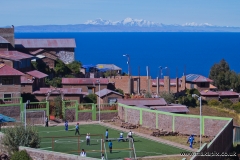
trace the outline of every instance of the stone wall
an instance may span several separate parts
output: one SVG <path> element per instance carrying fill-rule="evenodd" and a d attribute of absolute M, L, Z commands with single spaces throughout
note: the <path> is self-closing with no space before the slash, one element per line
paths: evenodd
<path fill-rule="evenodd" d="M 28 154 L 33 158 L 31 159 L 38 160 L 95 160 L 95 158 L 86 157 L 82 157 L 75 155 L 68 154 L 56 152 L 43 150 L 31 148 L 25 147 L 19 147 L 20 152 L 22 150 L 26 150 Z"/>
<path fill-rule="evenodd" d="M 163 128 L 168 131 L 172 131 L 172 116 L 160 114 L 158 114 L 158 127 L 159 129 L 163 129 Z"/>
<path fill-rule="evenodd" d="M 118 115 L 120 119 L 125 120 L 125 108 L 120 106 L 118 106 Z"/>
<path fill-rule="evenodd" d="M 61 60 L 66 64 L 73 62 L 75 59 L 75 57 L 74 52 L 68 51 L 59 51 L 56 53 L 60 60 Z"/>
<path fill-rule="evenodd" d="M 0 113 L 6 116 L 8 116 L 17 120 L 18 121 L 20 121 L 20 114 L 21 110 L 20 112 L 20 106 L 12 106 L 4 107 L 0 106 Z"/>
<path fill-rule="evenodd" d="M 91 121 L 92 119 L 92 112 L 79 112 L 78 115 L 78 120 L 81 121 L 86 121 L 90 119 Z"/>
<path fill-rule="evenodd" d="M 45 122 L 44 115 L 44 113 L 46 118 L 46 111 L 42 110 L 43 111 L 33 112 L 28 112 L 26 113 L 27 123 L 30 124 L 34 125 L 37 124 L 44 124 Z"/>
<path fill-rule="evenodd" d="M 200 131 L 200 120 L 198 118 L 182 117 L 175 117 L 175 131 L 178 132 L 186 134 L 192 134 L 199 135 Z"/>
<path fill-rule="evenodd" d="M 140 111 L 139 110 L 129 109 L 128 108 L 126 109 L 127 115 L 126 113 L 127 118 L 126 116 L 127 120 L 127 122 L 134 124 L 139 124 L 140 122 Z"/>
<path fill-rule="evenodd" d="M 100 120 L 110 120 L 117 116 L 119 114 L 116 112 L 110 112 L 108 113 L 100 113 L 101 117 L 100 115 Z M 97 121 L 99 117 L 98 115 L 99 115 L 97 111 L 96 118 Z"/>
<path fill-rule="evenodd" d="M 222 120 L 207 119 L 205 118 L 205 124 L 204 128 L 205 126 L 204 132 L 205 130 L 205 135 L 213 136 L 220 132 L 221 129 L 226 125 L 226 121 Z M 212 129 L 209 129 L 210 128 Z"/>
<path fill-rule="evenodd" d="M 68 122 L 72 122 L 76 120 L 75 117 L 75 109 L 66 109 L 65 112 L 65 118 Z"/>
<path fill-rule="evenodd" d="M 142 111 L 142 125 L 143 127 L 156 128 L 156 113 L 152 112 L 150 112 Z"/>

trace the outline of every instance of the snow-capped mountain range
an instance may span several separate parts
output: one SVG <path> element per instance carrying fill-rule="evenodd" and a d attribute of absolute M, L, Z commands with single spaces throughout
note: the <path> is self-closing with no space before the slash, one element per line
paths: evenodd
<path fill-rule="evenodd" d="M 171 24 L 167 25 L 167 24 L 158 23 L 141 19 L 137 19 L 127 18 L 123 20 L 119 21 L 116 21 L 104 20 L 100 18 L 99 19 L 93 20 L 89 20 L 86 22 L 82 24 L 64 25 L 50 25 L 28 26 L 15 26 L 15 31 L 18 32 L 240 32 L 240 27 L 218 26 L 207 23 L 196 23 L 194 22 L 182 24 Z"/>
<path fill-rule="evenodd" d="M 156 23 L 154 22 L 141 19 L 137 19 L 127 18 L 123 20 L 119 21 L 116 21 L 104 20 L 100 18 L 99 19 L 93 20 L 89 20 L 83 24 L 88 25 L 103 25 L 124 26 L 130 26 L 147 27 L 156 27 L 169 26 L 161 23 Z M 170 26 L 214 26 L 208 23 L 200 23 L 200 24 L 193 22 L 189 23 L 186 23 L 182 25 L 176 24 Z"/>

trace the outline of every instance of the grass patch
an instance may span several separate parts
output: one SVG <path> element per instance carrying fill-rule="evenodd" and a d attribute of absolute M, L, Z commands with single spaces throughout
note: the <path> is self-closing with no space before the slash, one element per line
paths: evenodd
<path fill-rule="evenodd" d="M 80 125 L 80 134 L 91 133 L 91 145 L 89 146 L 86 145 L 85 136 L 80 136 L 80 138 L 78 141 L 78 136 L 73 135 L 75 134 L 74 126 L 69 126 L 70 131 L 64 131 L 64 126 L 46 127 L 36 127 L 39 131 L 39 135 L 42 137 L 41 148 L 47 150 L 53 150 L 59 152 L 74 154 L 79 154 L 78 147 L 78 142 L 79 140 L 80 150 L 85 149 L 88 157 L 100 158 L 101 143 L 100 139 L 105 135 L 105 131 L 107 128 L 103 126 L 95 124 L 89 125 Z M 177 148 L 172 146 L 157 142 L 134 135 L 133 134 L 135 142 L 134 143 L 137 157 L 154 156 L 164 155 L 179 154 L 182 152 L 186 152 L 185 150 Z M 113 153 L 111 154 L 109 153 L 108 146 L 107 142 L 105 142 L 105 147 L 106 145 L 108 159 L 122 159 L 125 157 L 129 157 L 129 150 L 126 148 L 129 148 L 129 142 L 123 142 L 113 141 Z M 109 132 L 109 138 L 119 138 L 120 131 L 110 128 L 108 128 Z M 65 136 L 62 138 L 57 137 L 53 139 L 45 137 L 52 137 L 54 136 Z M 102 134 L 97 136 L 92 136 L 94 134 Z M 124 133 L 124 137 L 126 137 L 127 133 Z M 73 137 L 66 137 L 71 136 Z"/>

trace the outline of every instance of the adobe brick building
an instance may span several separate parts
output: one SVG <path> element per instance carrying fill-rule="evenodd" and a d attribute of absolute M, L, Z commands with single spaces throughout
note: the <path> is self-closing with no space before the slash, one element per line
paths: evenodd
<path fill-rule="evenodd" d="M 81 88 L 82 90 L 82 92 L 86 92 L 90 94 L 99 91 L 99 86 L 98 79 L 100 83 L 100 90 L 107 88 L 108 88 L 109 83 L 108 79 L 104 78 L 62 78 L 62 88 Z"/>
<path fill-rule="evenodd" d="M 49 59 L 56 60 L 57 58 L 61 60 L 66 64 L 73 62 L 75 59 L 75 50 L 76 46 L 75 39 L 15 39 L 15 49 L 22 52 L 35 56 L 40 55 L 47 57 Z M 50 60 L 47 61 L 46 59 L 43 60 L 49 63 L 48 65 L 52 67 L 53 66 L 54 66 Z"/>
<path fill-rule="evenodd" d="M 4 51 L 13 50 L 14 50 L 15 43 L 14 34 L 14 26 L 10 27 L 12 28 L 0 28 L 0 50 Z"/>
<path fill-rule="evenodd" d="M 100 97 L 100 103 L 108 103 L 112 104 L 113 103 L 117 103 L 119 99 L 123 99 L 124 97 L 125 96 L 119 93 L 105 88 L 106 89 L 103 89 L 95 93 L 98 97 L 101 96 Z M 98 99 L 97 97 L 97 103 L 99 103 L 99 97 Z"/>
<path fill-rule="evenodd" d="M 232 101 L 234 103 L 239 102 L 239 93 L 238 93 L 231 91 L 215 91 L 217 92 L 213 91 L 207 90 L 203 90 L 200 92 L 202 99 L 207 100 L 220 100 L 220 101 L 224 99 L 228 99 Z"/>
<path fill-rule="evenodd" d="M 0 98 L 5 98 L 20 97 L 21 95 L 21 88 L 20 77 L 24 75 L 23 73 L 5 64 L 0 64 Z"/>
<path fill-rule="evenodd" d="M 189 74 L 187 75 L 186 76 L 186 88 L 188 89 L 192 89 L 194 88 L 198 90 L 199 92 L 203 90 L 209 90 L 210 88 L 210 83 L 214 81 L 210 79 L 201 75 L 195 74 Z"/>

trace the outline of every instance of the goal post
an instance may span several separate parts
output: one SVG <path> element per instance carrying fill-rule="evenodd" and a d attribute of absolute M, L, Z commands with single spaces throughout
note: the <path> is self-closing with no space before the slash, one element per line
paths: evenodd
<path fill-rule="evenodd" d="M 43 125 L 45 124 L 46 114 L 46 110 L 23 110 L 25 111 L 21 112 L 23 119 L 22 121 L 25 126 L 28 124 L 34 125 L 38 124 L 39 125 Z"/>

